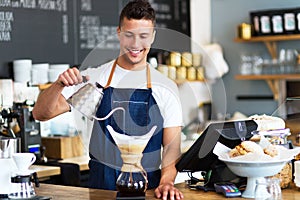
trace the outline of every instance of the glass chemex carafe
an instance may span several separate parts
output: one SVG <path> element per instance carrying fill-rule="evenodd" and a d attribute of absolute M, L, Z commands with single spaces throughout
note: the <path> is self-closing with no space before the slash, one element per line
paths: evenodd
<path fill-rule="evenodd" d="M 29 169 L 30 166 L 36 161 L 36 157 L 35 154 L 31 153 L 13 153 L 12 157 L 17 167 L 17 170 L 13 171 L 11 174 L 11 191 L 9 195 L 8 194 L 9 199 L 32 199 L 36 197 L 36 194 L 32 182 L 34 182 L 36 187 L 39 187 L 39 183 L 36 172 Z"/>
<path fill-rule="evenodd" d="M 121 153 L 121 157 L 123 161 L 123 164 L 121 168 L 121 173 L 116 181 L 116 185 L 117 189 L 121 196 L 144 196 L 148 185 L 147 173 L 143 168 L 141 161 L 143 156 L 143 152 L 150 139 L 156 130 L 157 126 L 153 126 L 151 130 L 147 134 L 140 136 L 130 136 L 122 134 L 115 132 L 112 127 L 108 125 L 107 128 L 119 149 Z"/>

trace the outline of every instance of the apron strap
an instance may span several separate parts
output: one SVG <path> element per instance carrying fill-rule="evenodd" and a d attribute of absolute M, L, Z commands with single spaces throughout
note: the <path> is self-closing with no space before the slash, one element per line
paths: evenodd
<path fill-rule="evenodd" d="M 146 68 L 147 66 L 147 87 L 148 89 L 152 88 L 151 82 L 151 78 L 150 69 L 149 65 L 147 64 Z"/>
<path fill-rule="evenodd" d="M 117 64 L 117 59 L 116 59 L 113 64 L 109 77 L 107 83 L 104 88 L 108 88 L 110 86 L 113 75 Z M 146 69 L 147 67 L 147 88 L 150 89 L 152 87 L 151 80 L 150 68 L 148 64 L 147 63 Z"/>
<path fill-rule="evenodd" d="M 110 85 L 113 75 L 114 72 L 116 67 L 117 61 L 117 59 L 116 59 L 113 64 L 109 77 L 106 85 L 104 88 L 108 88 Z"/>

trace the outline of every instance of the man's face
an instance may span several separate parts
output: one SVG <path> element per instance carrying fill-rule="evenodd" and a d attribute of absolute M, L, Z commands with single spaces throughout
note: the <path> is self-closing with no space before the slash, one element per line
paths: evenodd
<path fill-rule="evenodd" d="M 118 28 L 118 34 L 120 42 L 120 54 L 123 64 L 130 65 L 133 67 L 143 64 L 144 66 L 146 63 L 147 55 L 153 42 L 155 33 L 152 21 L 143 19 L 139 20 L 133 19 L 129 20 L 125 18 L 120 28 Z"/>

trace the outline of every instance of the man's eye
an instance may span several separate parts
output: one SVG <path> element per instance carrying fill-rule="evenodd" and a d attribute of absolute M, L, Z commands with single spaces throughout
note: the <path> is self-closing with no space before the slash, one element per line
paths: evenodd
<path fill-rule="evenodd" d="M 150 36 L 147 34 L 142 34 L 140 37 L 143 39 L 146 39 Z"/>
<path fill-rule="evenodd" d="M 125 37 L 129 37 L 127 38 L 133 37 L 133 34 L 127 33 L 125 33 Z"/>

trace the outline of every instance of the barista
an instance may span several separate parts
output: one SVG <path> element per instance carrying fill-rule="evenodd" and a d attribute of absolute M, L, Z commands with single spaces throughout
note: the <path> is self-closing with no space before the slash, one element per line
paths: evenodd
<path fill-rule="evenodd" d="M 181 106 L 178 96 L 178 90 L 175 84 L 153 68 L 149 66 L 146 59 L 155 36 L 155 12 L 147 0 L 133 0 L 126 5 L 121 12 L 117 32 L 120 44 L 120 50 L 119 57 L 112 61 L 95 68 L 89 68 L 81 72 L 75 68 L 71 68 L 60 74 L 57 80 L 47 89 L 40 94 L 33 110 L 33 117 L 38 120 L 47 120 L 65 112 L 71 111 L 66 99 L 73 93 L 71 89 L 83 81 L 82 75 L 86 75 L 91 83 L 97 82 L 105 86 L 103 98 L 96 114 L 100 118 L 106 116 L 113 108 L 122 106 L 125 110 L 125 114 L 115 113 L 105 121 L 94 121 L 89 150 L 91 159 L 89 163 L 90 173 L 90 187 L 115 190 L 115 184 L 122 162 L 118 149 L 115 145 L 105 126 L 110 125 L 119 133 L 138 134 L 146 134 L 154 125 L 159 126 L 146 147 L 143 153 L 142 165 L 147 172 L 149 184 L 148 188 L 155 188 L 155 197 L 165 199 L 183 199 L 183 194 L 173 185 L 177 173 L 174 162 L 180 157 L 180 137 L 182 122 Z M 164 149 L 161 155 L 161 145 Z"/>

